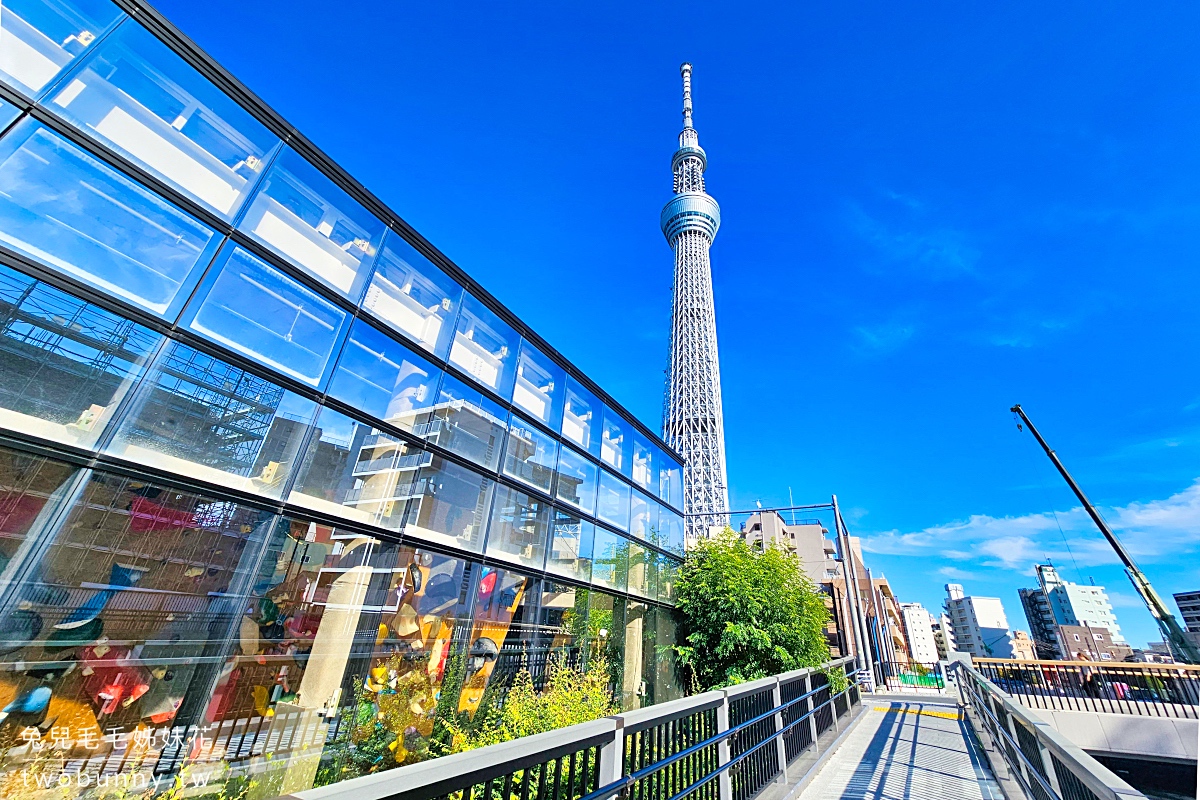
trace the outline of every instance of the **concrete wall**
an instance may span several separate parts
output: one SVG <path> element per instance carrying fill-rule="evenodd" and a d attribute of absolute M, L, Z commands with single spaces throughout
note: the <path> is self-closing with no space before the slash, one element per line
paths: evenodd
<path fill-rule="evenodd" d="M 1198 730 L 1200 723 L 1194 719 L 1180 719 L 1091 712 L 1030 709 L 1031 713 L 1043 718 L 1077 746 L 1089 752 L 1141 758 L 1196 762 L 1198 756 Z"/>

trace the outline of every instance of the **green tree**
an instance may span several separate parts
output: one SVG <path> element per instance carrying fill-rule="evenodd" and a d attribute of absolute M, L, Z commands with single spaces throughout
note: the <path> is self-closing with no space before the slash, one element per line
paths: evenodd
<path fill-rule="evenodd" d="M 683 565 L 676 584 L 676 613 L 679 643 L 675 649 L 686 680 L 694 691 L 704 691 L 804 667 L 819 666 L 831 658 L 824 630 L 830 618 L 823 599 L 801 567 L 798 557 L 773 547 L 762 550 L 748 546 L 742 538 L 728 528 L 720 536 L 701 540 Z"/>

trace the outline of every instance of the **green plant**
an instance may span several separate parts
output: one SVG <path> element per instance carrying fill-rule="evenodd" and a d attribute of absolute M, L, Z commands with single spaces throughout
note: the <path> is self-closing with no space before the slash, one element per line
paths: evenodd
<path fill-rule="evenodd" d="M 602 659 L 594 659 L 586 673 L 554 661 L 550 662 L 544 690 L 537 692 L 528 669 L 518 672 L 503 699 L 502 705 L 486 697 L 470 724 L 461 718 L 458 722 L 445 722 L 453 735 L 451 752 L 460 752 L 565 727 L 617 713 L 619 709 L 614 704 L 608 687 L 607 666 Z"/>
<path fill-rule="evenodd" d="M 762 551 L 749 545 L 728 527 L 720 536 L 701 540 L 681 569 L 676 583 L 678 640 L 675 652 L 693 690 L 708 690 L 808 666 L 818 666 L 831 658 L 824 631 L 830 617 L 822 598 L 804 572 L 797 557 L 772 546 Z"/>

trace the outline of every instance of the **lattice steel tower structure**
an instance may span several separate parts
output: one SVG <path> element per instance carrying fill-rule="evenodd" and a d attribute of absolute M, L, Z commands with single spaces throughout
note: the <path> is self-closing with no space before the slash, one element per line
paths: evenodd
<path fill-rule="evenodd" d="M 707 163 L 692 121 L 691 64 L 681 65 L 683 85 L 683 129 L 679 136 L 679 146 L 672 159 L 675 196 L 661 212 L 661 227 L 675 254 L 671 338 L 664 407 L 663 438 L 684 457 L 684 504 L 687 537 L 690 543 L 707 534 L 710 527 L 728 525 L 728 502 L 723 421 L 711 267 L 709 250 L 720 224 L 719 204 L 705 192 L 704 173 Z"/>

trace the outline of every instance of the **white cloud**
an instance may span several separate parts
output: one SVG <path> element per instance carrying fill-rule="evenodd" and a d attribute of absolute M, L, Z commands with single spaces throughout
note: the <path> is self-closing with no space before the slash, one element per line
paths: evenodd
<path fill-rule="evenodd" d="M 968 555 L 972 566 L 1023 572 L 1032 564 L 1048 557 L 1059 563 L 1076 562 L 1080 567 L 1120 563 L 1081 506 L 1067 511 L 1047 512 L 999 518 L 983 514 L 909 533 L 896 530 L 862 536 L 862 546 L 866 551 L 881 554 L 923 557 L 947 557 L 952 546 L 957 561 Z M 1101 510 L 1102 515 L 1126 547 L 1138 561 L 1152 562 L 1162 559 L 1176 560 L 1193 553 L 1200 553 L 1200 482 L 1198 478 L 1190 487 L 1165 499 L 1130 504 Z"/>

